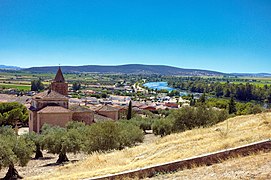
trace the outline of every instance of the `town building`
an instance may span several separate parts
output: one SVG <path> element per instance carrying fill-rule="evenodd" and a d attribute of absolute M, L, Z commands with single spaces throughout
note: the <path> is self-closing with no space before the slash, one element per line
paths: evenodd
<path fill-rule="evenodd" d="M 29 132 L 35 131 L 34 132 L 40 133 L 42 126 L 46 123 L 51 125 L 55 125 L 63 127 L 70 121 L 76 121 L 85 122 L 86 124 L 90 124 L 94 122 L 94 112 L 86 108 L 74 105 L 72 106 L 69 105 L 69 98 L 67 97 L 68 93 L 68 84 L 66 83 L 60 67 L 59 68 L 53 81 L 50 86 L 49 90 L 39 93 L 33 96 L 29 110 Z"/>

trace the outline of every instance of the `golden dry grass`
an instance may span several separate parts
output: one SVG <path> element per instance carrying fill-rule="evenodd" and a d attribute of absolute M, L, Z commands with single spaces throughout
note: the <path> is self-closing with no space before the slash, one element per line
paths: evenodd
<path fill-rule="evenodd" d="M 128 148 L 120 151 L 115 151 L 108 153 L 94 153 L 85 160 L 73 164 L 69 164 L 55 169 L 49 172 L 33 177 L 28 177 L 28 179 L 48 179 L 49 176 L 52 179 L 79 179 L 92 177 L 134 169 L 147 166 L 190 157 L 216 151 L 228 148 L 242 145 L 261 140 L 267 139 L 271 137 L 271 113 L 262 113 L 264 114 L 241 116 L 229 119 L 228 120 L 208 128 L 201 128 L 167 136 L 163 138 L 159 139 L 152 143 L 140 145 L 132 148 Z"/>
<path fill-rule="evenodd" d="M 188 169 L 180 171 L 175 173 L 163 174 L 158 175 L 149 179 L 155 180 L 172 179 L 176 180 L 180 179 L 184 180 L 187 179 L 214 180 L 219 179 L 223 180 L 242 179 L 271 179 L 271 152 L 267 153 L 261 153 L 252 155 L 245 157 L 233 158 L 223 162 L 219 164 L 215 164 L 211 166 L 206 166 L 196 167 L 192 169 Z"/>

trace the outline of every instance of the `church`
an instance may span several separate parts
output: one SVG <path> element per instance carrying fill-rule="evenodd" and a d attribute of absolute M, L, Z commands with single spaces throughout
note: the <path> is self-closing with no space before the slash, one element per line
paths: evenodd
<path fill-rule="evenodd" d="M 90 124 L 94 122 L 94 112 L 87 108 L 82 107 L 77 105 L 69 106 L 69 98 L 67 97 L 68 93 L 68 84 L 65 80 L 62 72 L 60 67 L 59 67 L 55 77 L 50 86 L 49 90 L 39 93 L 33 96 L 29 110 L 29 132 L 35 132 L 40 133 L 41 129 L 44 124 L 56 125 L 64 128 L 66 124 L 70 121 L 76 121 L 83 122 L 86 124 Z"/>

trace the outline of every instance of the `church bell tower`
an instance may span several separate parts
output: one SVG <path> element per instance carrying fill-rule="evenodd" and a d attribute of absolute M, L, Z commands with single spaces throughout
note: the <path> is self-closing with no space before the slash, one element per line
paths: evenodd
<path fill-rule="evenodd" d="M 55 91 L 65 96 L 69 95 L 68 94 L 68 83 L 66 83 L 60 67 L 59 67 L 55 77 L 52 83 L 51 84 L 51 90 Z"/>

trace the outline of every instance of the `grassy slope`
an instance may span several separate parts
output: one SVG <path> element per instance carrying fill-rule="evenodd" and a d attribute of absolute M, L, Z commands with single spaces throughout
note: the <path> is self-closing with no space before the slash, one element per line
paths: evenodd
<path fill-rule="evenodd" d="M 47 179 L 48 175 L 52 179 L 68 179 L 66 178 L 72 179 L 85 178 L 123 171 L 170 161 L 189 157 L 237 146 L 242 145 L 260 140 L 271 138 L 271 113 L 266 113 L 264 114 L 252 115 L 235 117 L 224 122 L 209 128 L 201 128 L 167 136 L 149 144 L 144 144 L 131 148 L 120 151 L 116 151 L 109 153 L 95 153 L 89 156 L 86 160 L 73 164 L 69 164 L 42 175 L 34 177 L 28 177 L 31 179 Z"/>
<path fill-rule="evenodd" d="M 150 179 L 158 180 L 171 179 L 176 179 L 174 180 L 183 179 L 193 179 L 210 180 L 225 179 L 229 180 L 236 179 L 271 179 L 271 152 L 265 153 L 256 154 L 245 157 L 233 158 L 218 164 L 215 164 L 211 166 L 206 166 L 196 167 L 192 169 L 188 169 L 174 173 L 170 174 L 165 174 L 156 176 Z"/>

